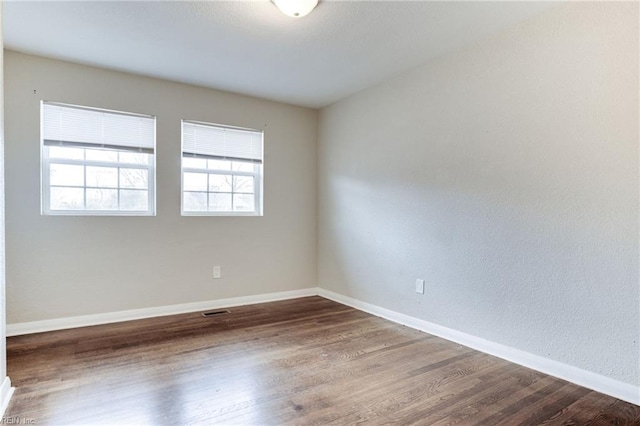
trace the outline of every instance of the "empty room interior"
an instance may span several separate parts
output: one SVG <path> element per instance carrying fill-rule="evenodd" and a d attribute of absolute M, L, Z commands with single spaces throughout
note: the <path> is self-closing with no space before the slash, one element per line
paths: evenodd
<path fill-rule="evenodd" d="M 639 2 L 383 1 L 279 0 L 268 1 L 3 1 L 2 6 L 1 174 L 0 327 L 0 404 L 2 423 L 67 425 L 112 424 L 205 424 L 640 425 L 640 174 L 640 6 Z"/>

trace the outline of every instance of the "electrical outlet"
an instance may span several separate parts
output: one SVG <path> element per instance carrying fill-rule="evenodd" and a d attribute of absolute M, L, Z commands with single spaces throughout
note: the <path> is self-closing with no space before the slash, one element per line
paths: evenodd
<path fill-rule="evenodd" d="M 416 279 L 415 283 L 416 289 L 416 293 L 420 294 L 424 294 L 425 288 L 425 280 L 421 279 Z"/>
<path fill-rule="evenodd" d="M 214 279 L 218 279 L 221 278 L 221 266 L 214 266 L 213 269 L 213 277 Z"/>

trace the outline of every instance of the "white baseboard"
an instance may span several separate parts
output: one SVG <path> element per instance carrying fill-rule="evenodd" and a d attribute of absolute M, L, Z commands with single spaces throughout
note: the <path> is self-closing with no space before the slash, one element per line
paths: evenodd
<path fill-rule="evenodd" d="M 387 309 L 319 288 L 318 295 L 342 304 L 439 337 L 541 372 L 619 399 L 635 404 L 640 406 L 640 387 L 585 370 L 537 355 L 490 341 Z"/>
<path fill-rule="evenodd" d="M 14 389 L 11 385 L 11 381 L 10 381 L 9 377 L 5 377 L 0 387 L 0 417 L 4 418 L 3 417 L 7 407 L 10 401 L 11 396 L 13 395 Z"/>
<path fill-rule="evenodd" d="M 318 295 L 318 288 L 308 288 L 304 289 L 257 295 L 230 298 L 198 302 L 122 311 L 62 318 L 20 323 L 6 324 L 6 336 L 13 336 L 51 331 L 118 322 L 155 317 L 186 313 L 238 306 L 276 301 Z"/>

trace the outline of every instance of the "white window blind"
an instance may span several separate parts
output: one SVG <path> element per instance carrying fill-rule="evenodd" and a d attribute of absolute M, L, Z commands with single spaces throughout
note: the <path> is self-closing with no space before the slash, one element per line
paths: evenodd
<path fill-rule="evenodd" d="M 262 163 L 263 153 L 263 135 L 262 131 L 221 126 L 195 122 L 184 120 L 183 125 L 183 155 L 196 157 L 227 160 L 246 161 L 257 163 Z"/>
<path fill-rule="evenodd" d="M 126 150 L 154 154 L 155 138 L 155 118 L 151 116 L 104 110 L 47 102 L 43 102 L 42 117 L 42 137 L 44 146 L 62 146 Z"/>

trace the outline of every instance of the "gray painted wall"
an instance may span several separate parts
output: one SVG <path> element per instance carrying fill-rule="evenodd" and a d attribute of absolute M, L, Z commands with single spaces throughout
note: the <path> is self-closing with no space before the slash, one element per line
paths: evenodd
<path fill-rule="evenodd" d="M 638 337 L 640 333 L 638 270 L 638 145 L 639 135 L 638 4 L 617 2 L 575 3 L 556 8 L 465 50 L 444 57 L 322 110 L 319 125 L 319 287 L 632 384 L 640 384 Z M 426 279 L 426 295 L 415 294 L 415 278 Z"/>
<path fill-rule="evenodd" d="M 316 279 L 316 162 L 317 111 L 208 89 L 84 66 L 5 51 L 6 102 L 7 302 L 9 323 L 24 322 L 277 292 L 312 287 Z M 39 101 L 46 100 L 151 114 L 157 116 L 157 217 L 68 217 L 40 215 Z M 183 118 L 265 130 L 264 217 L 180 217 L 180 122 Z M 212 265 L 222 265 L 223 280 L 212 280 Z"/>
<path fill-rule="evenodd" d="M 4 154 L 4 99 L 3 68 L 4 57 L 3 50 L 2 13 L 2 4 L 0 1 L 0 380 L 4 380 L 6 376 L 6 308 L 5 288 L 6 284 L 5 249 L 5 188 L 4 169 L 5 165 Z"/>

